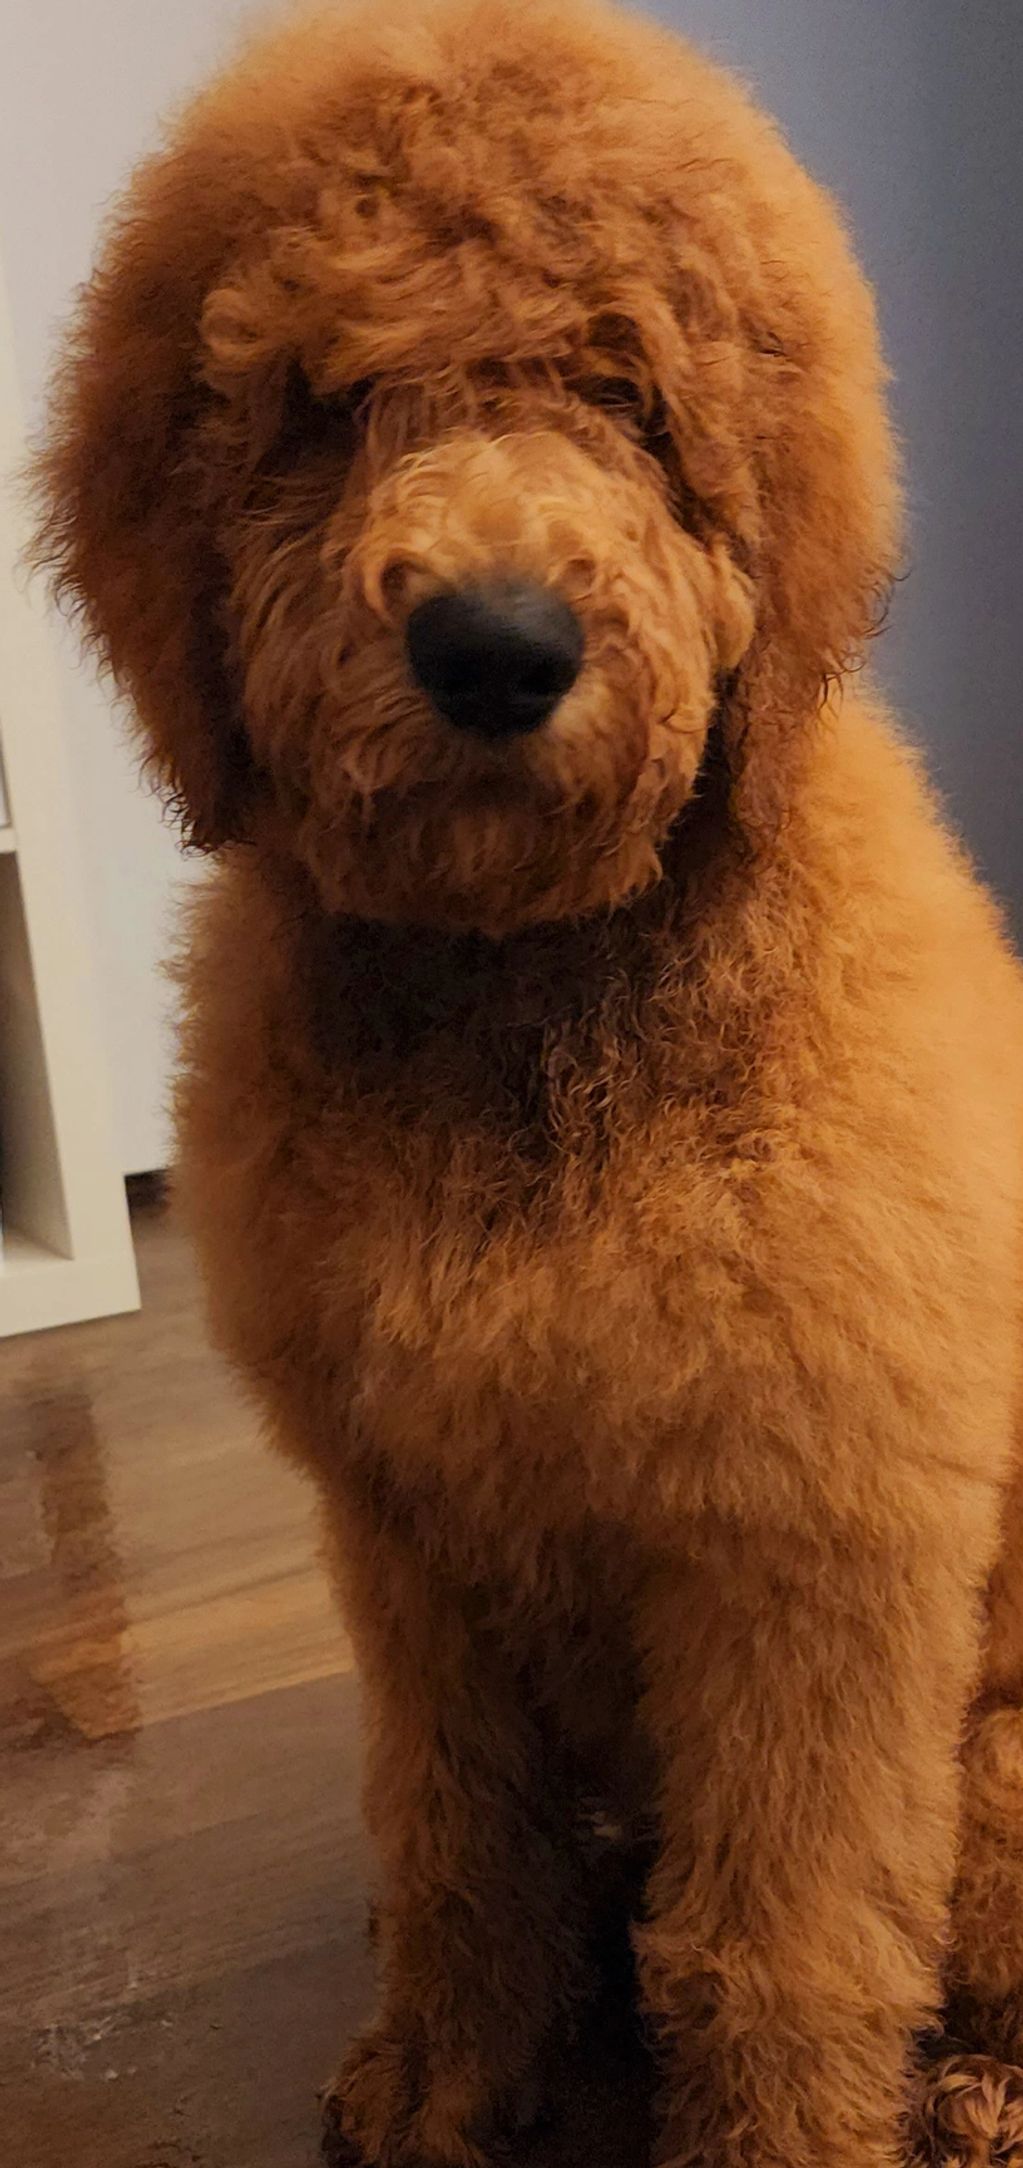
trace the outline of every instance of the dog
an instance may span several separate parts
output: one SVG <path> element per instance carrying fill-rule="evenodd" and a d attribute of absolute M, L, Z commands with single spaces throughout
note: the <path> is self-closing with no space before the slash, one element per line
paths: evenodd
<path fill-rule="evenodd" d="M 856 668 L 900 561 L 899 485 L 872 302 L 835 209 L 738 85 L 672 37 L 594 0 L 377 0 L 265 31 L 180 118 L 115 215 L 65 349 L 38 469 L 39 555 L 136 717 L 148 767 L 215 870 L 191 915 L 180 1094 L 181 1184 L 219 1339 L 261 1401 L 280 1446 L 314 1475 L 366 1695 L 367 1812 L 380 1870 L 380 2010 L 329 2094 L 333 2154 L 386 2168 L 479 2168 L 593 1984 L 592 1900 L 599 1829 L 646 1862 L 632 1926 L 639 2000 L 660 2064 L 658 2160 L 677 2168 L 886 2168 L 912 2146 L 958 2159 L 1017 2158 L 1023 2126 L 1023 1488 L 1022 1476 L 1023 981 L 1001 924 L 897 728 Z M 944 2024 L 952 2035 L 928 2063 L 915 2043 Z"/>

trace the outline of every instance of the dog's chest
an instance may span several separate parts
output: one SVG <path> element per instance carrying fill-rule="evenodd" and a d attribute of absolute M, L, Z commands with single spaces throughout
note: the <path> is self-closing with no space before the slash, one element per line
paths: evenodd
<path fill-rule="evenodd" d="M 696 1381 L 717 1366 L 710 1344 L 735 1238 L 736 1197 L 687 1144 L 676 1122 L 671 1138 L 645 1140 L 642 1151 L 616 1150 L 604 1166 L 565 1164 L 534 1176 L 531 1193 L 523 1194 L 521 1168 L 503 1175 L 499 1157 L 484 1167 L 463 1138 L 425 1177 L 413 1154 L 372 1158 L 349 1136 L 350 1206 L 332 1213 L 321 1271 L 321 1348 L 331 1359 L 344 1341 L 352 1423 L 404 1469 L 435 1471 L 470 1494 L 474 1514 L 513 1526 L 541 1506 L 549 1522 L 571 1522 L 581 1514 L 616 1515 L 659 1438 L 676 1438 Z"/>
<path fill-rule="evenodd" d="M 271 1379 L 289 1425 L 316 1455 L 367 1439 L 399 1467 L 460 1487 L 476 1516 L 508 1528 L 541 1510 L 550 1524 L 634 1513 L 637 1493 L 653 1495 L 663 1476 L 677 1504 L 683 1468 L 699 1479 L 702 1431 L 728 1431 L 737 1317 L 770 1267 L 753 1227 L 763 1219 L 760 1177 L 778 1125 L 749 1069 L 674 991 L 669 1023 L 661 1012 L 664 980 L 642 948 L 582 1003 L 552 1005 L 551 970 L 516 973 L 486 957 L 466 996 L 467 958 L 459 960 L 457 1015 L 409 1010 L 394 988 L 409 962 L 403 946 L 389 971 L 390 1008 L 380 995 L 383 963 L 371 942 L 362 985 L 347 949 L 328 944 L 311 978 L 309 1030 L 295 1038 L 293 993 L 301 956 L 283 978 L 254 1034 L 247 1014 L 215 1053 L 217 1096 L 197 1077 L 188 1158 L 214 1171 L 213 1190 L 199 1199 L 224 1337 L 256 1377 Z M 207 1106 L 216 1111 L 216 1152 L 203 1135 Z M 571 956 L 560 972 L 569 981 L 581 959 Z"/>

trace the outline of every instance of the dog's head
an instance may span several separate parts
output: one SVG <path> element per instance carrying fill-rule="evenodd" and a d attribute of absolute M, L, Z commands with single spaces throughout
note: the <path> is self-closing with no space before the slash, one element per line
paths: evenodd
<path fill-rule="evenodd" d="M 726 752 L 735 821 L 748 841 L 773 833 L 824 685 L 858 652 L 892 563 L 895 492 L 872 310 L 833 210 L 735 86 L 671 38 L 603 9 L 550 0 L 379 0 L 290 26 L 251 50 L 196 104 L 135 181 L 83 300 L 58 381 L 50 442 L 38 466 L 45 508 L 40 550 L 138 715 L 156 772 L 202 846 L 241 839 L 300 858 L 327 909 L 494 933 L 616 902 L 657 878 L 663 841 L 696 790 L 711 721 Z"/>

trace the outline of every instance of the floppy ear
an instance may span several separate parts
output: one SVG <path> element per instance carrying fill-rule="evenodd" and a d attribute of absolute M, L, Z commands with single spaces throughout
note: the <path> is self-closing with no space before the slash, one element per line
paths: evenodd
<path fill-rule="evenodd" d="M 818 289 L 808 280 L 819 315 L 789 353 L 773 347 L 755 355 L 751 394 L 762 421 L 752 460 L 757 511 L 748 560 L 756 602 L 754 635 L 722 702 L 722 738 L 730 775 L 732 815 L 747 842 L 770 841 L 784 816 L 813 723 L 831 690 L 862 661 L 865 645 L 882 624 L 896 566 L 900 524 L 897 459 L 885 409 L 884 378 L 870 297 L 835 230 L 830 266 Z"/>
<path fill-rule="evenodd" d="M 197 355 L 200 313 L 224 243 L 215 176 L 194 144 L 157 157 L 136 176 L 126 208 L 110 228 L 97 269 L 83 291 L 55 373 L 47 438 L 30 475 L 40 512 L 32 559 L 51 572 L 55 593 L 82 620 L 87 640 L 134 710 L 153 772 L 195 846 L 211 850 L 242 833 L 252 769 L 234 691 L 222 619 L 224 576 L 216 550 L 198 427 L 209 395 L 200 378 Z"/>
<path fill-rule="evenodd" d="M 885 379 L 873 304 L 834 204 L 797 164 L 783 141 L 737 86 L 709 69 L 705 75 L 706 138 L 722 147 L 703 192 L 674 205 L 665 295 L 634 307 L 682 483 L 684 516 L 700 534 L 721 539 L 754 601 L 754 635 L 736 668 L 724 678 L 718 735 L 729 775 L 732 824 L 750 844 L 773 837 L 796 788 L 800 760 L 829 687 L 855 665 L 881 617 L 895 571 L 901 526 L 897 455 L 885 410 Z M 681 89 L 687 101 L 695 78 L 691 67 Z"/>

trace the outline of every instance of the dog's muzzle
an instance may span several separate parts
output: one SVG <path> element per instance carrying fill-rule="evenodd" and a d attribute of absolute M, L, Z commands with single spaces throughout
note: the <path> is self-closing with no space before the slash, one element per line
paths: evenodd
<path fill-rule="evenodd" d="M 584 635 L 578 619 L 565 601 L 540 583 L 526 582 L 466 586 L 431 595 L 411 612 L 406 629 L 406 648 L 413 677 L 441 715 L 455 727 L 494 741 L 537 730 L 550 716 L 578 676 L 583 661 Z"/>

